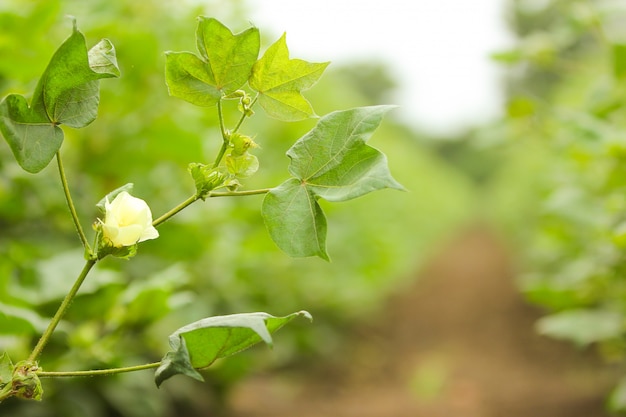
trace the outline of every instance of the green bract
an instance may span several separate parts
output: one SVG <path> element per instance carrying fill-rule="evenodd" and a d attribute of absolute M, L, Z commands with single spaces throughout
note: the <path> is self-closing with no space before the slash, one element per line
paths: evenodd
<path fill-rule="evenodd" d="M 57 50 L 39 81 L 30 104 L 21 95 L 11 94 L 0 102 L 0 131 L 10 146 L 20 166 L 28 172 L 35 173 L 45 168 L 60 148 L 63 140 L 63 133 L 59 126 L 63 124 L 76 128 L 85 127 L 96 119 L 99 100 L 99 79 L 119 76 L 114 47 L 108 40 L 102 40 L 88 52 L 85 43 L 85 38 L 74 23 L 72 35 Z"/>

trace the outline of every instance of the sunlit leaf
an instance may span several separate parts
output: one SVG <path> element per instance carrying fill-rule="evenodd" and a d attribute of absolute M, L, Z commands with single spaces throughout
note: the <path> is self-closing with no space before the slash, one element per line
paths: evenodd
<path fill-rule="evenodd" d="M 309 313 L 302 311 L 283 317 L 275 317 L 265 313 L 256 313 L 238 314 L 206 318 L 182 327 L 169 336 L 169 343 L 173 350 L 166 354 L 155 374 L 155 381 L 158 387 L 167 379 L 177 374 L 183 374 L 199 380 L 203 380 L 197 370 L 210 366 L 215 360 L 227 357 L 246 349 L 262 341 L 270 345 L 272 344 L 271 334 L 295 318 L 301 316 L 311 319 Z"/>
<path fill-rule="evenodd" d="M 232 93 L 244 85 L 248 81 L 253 65 L 257 59 L 260 46 L 260 36 L 257 28 L 250 28 L 236 35 L 216 19 L 200 17 L 196 33 L 196 42 L 200 57 L 188 52 L 170 52 L 166 54 L 166 82 L 171 95 L 182 99 L 199 106 L 208 106 L 216 104 L 220 97 Z"/>
<path fill-rule="evenodd" d="M 259 103 L 269 115 L 280 120 L 291 121 L 306 119 L 315 115 L 310 103 L 302 96 L 301 91 L 308 89 L 318 80 L 329 63 L 312 63 L 298 59 L 289 59 L 289 53 L 286 42 L 286 36 L 284 35 L 268 48 L 261 59 L 255 63 L 249 82 L 251 88 L 259 92 Z"/>
<path fill-rule="evenodd" d="M 361 196 L 369 192 L 385 188 L 404 189 L 401 185 L 393 179 L 389 171 L 386 158 L 384 154 L 365 143 L 379 125 L 384 115 L 392 106 L 373 106 L 335 112 L 323 117 L 315 127 L 300 139 L 288 150 L 287 154 L 291 160 L 289 171 L 293 177 L 269 192 L 263 201 L 263 217 L 271 237 L 282 250 L 293 257 L 318 256 L 328 260 L 325 243 L 326 237 L 326 220 L 323 212 L 317 201 L 320 197 L 333 202 L 344 201 Z"/>

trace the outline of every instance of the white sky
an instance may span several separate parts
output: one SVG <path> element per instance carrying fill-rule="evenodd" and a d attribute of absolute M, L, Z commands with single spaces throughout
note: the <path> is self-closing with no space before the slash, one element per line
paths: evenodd
<path fill-rule="evenodd" d="M 505 0 L 249 0 L 251 22 L 266 31 L 286 32 L 292 57 L 315 61 L 331 61 L 335 64 L 344 64 L 355 58 L 361 59 L 369 57 L 387 62 L 403 91 L 394 104 L 401 104 L 400 117 L 414 126 L 435 133 L 453 133 L 464 126 L 478 125 L 500 114 L 501 98 L 497 65 L 489 60 L 489 53 L 505 48 L 509 42 L 504 16 Z"/>

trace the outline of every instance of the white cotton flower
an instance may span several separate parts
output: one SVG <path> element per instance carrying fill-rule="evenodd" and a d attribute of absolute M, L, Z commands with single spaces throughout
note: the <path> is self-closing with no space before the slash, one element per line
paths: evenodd
<path fill-rule="evenodd" d="M 131 246 L 143 241 L 159 237 L 158 231 L 152 225 L 152 214 L 150 208 L 144 200 L 131 196 L 128 192 L 124 191 L 118 194 L 111 203 L 107 199 L 105 203 L 105 219 L 102 223 L 102 234 L 105 241 L 116 247 Z"/>

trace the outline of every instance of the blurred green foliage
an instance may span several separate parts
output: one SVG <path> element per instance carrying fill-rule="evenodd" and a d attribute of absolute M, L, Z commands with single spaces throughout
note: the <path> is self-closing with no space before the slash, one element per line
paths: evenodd
<path fill-rule="evenodd" d="M 519 0 L 511 2 L 510 23 L 518 39 L 513 49 L 493 55 L 507 68 L 506 84 L 508 99 L 505 118 L 475 131 L 471 137 L 494 160 L 492 176 L 485 186 L 487 204 L 482 209 L 496 219 L 513 241 L 520 258 L 520 288 L 530 301 L 543 307 L 551 313 L 537 323 L 538 332 L 557 338 L 569 340 L 582 348 L 594 343 L 607 358 L 623 363 L 626 358 L 626 296 L 624 251 L 626 247 L 626 74 L 624 68 L 626 36 L 623 24 L 626 14 L 623 3 L 611 1 L 556 0 L 537 2 Z M 626 398 L 623 386 L 615 391 L 610 403 L 614 410 L 626 410 Z"/>
<path fill-rule="evenodd" d="M 258 350 L 219 363 L 205 375 L 209 386 L 182 379 L 156 392 L 151 372 L 87 380 L 43 381 L 47 399 L 41 405 L 10 400 L 2 404 L 2 415 L 37 416 L 166 416 L 217 406 L 231 384 L 251 370 L 274 367 L 334 351 L 344 327 L 366 319 L 380 308 L 386 295 L 399 289 L 451 228 L 472 215 L 473 198 L 471 182 L 419 145 L 415 135 L 389 118 L 369 143 L 387 154 L 394 177 L 408 189 L 407 193 L 387 191 L 342 204 L 323 205 L 329 221 L 328 247 L 334 261 L 330 264 L 319 259 L 291 259 L 278 250 L 268 236 L 260 216 L 261 197 L 216 199 L 195 205 L 160 228 L 161 238 L 142 244 L 138 255 L 129 262 L 106 258 L 91 275 L 40 360 L 44 370 L 71 370 L 133 365 L 158 360 L 167 349 L 167 335 L 183 324 L 212 315 L 263 310 L 279 315 L 301 309 L 308 309 L 315 318 L 314 325 L 294 326 L 278 335 L 272 354 Z M 195 50 L 193 32 L 198 14 L 216 17 L 237 31 L 248 27 L 244 4 L 230 1 L 207 1 L 201 6 L 154 0 L 146 2 L 57 0 L 11 1 L 0 4 L 0 95 L 31 92 L 51 55 L 72 30 L 67 14 L 75 15 L 89 47 L 106 37 L 115 45 L 122 78 L 102 81 L 99 119 L 82 130 L 65 129 L 65 142 L 62 150 L 73 196 L 86 231 L 97 215 L 95 205 L 107 192 L 132 181 L 136 195 L 148 201 L 156 217 L 195 192 L 186 167 L 191 162 L 210 162 L 221 143 L 214 109 L 202 109 L 168 96 L 164 78 L 165 50 Z M 38 175 L 25 174 L 16 164 L 8 147 L 0 144 L 0 348 L 16 360 L 25 358 L 82 266 L 82 252 L 67 211 L 54 163 Z M 379 64 L 373 63 L 362 72 L 359 67 L 330 70 L 307 95 L 319 115 L 351 107 L 377 104 L 391 83 Z M 288 177 L 286 151 L 292 143 L 313 126 L 314 122 L 281 123 L 259 115 L 243 125 L 259 145 L 260 172 L 245 185 L 250 188 L 276 186 Z M 261 38 L 265 46 L 275 40 Z"/>

